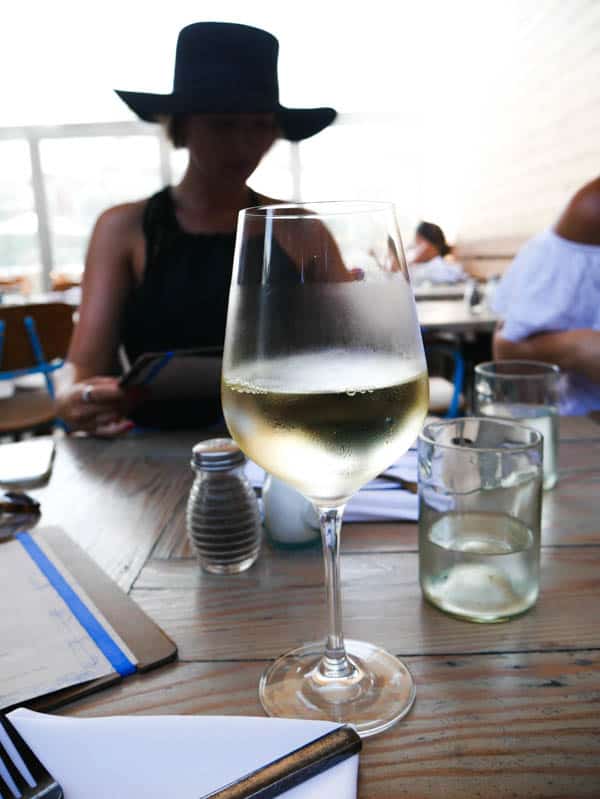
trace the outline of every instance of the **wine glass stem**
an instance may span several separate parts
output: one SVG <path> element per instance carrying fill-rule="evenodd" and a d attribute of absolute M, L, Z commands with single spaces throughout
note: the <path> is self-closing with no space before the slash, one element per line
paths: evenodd
<path fill-rule="evenodd" d="M 346 656 L 342 627 L 342 618 L 339 563 L 340 535 L 344 505 L 333 507 L 319 507 L 320 524 L 323 546 L 325 573 L 325 580 L 328 608 L 328 620 L 329 624 L 324 657 L 319 665 L 319 670 L 325 678 L 338 679 L 350 676 L 354 670 L 353 665 Z"/>

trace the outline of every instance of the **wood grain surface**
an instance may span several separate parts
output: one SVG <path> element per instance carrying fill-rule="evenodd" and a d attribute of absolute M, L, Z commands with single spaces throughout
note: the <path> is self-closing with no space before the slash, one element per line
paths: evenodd
<path fill-rule="evenodd" d="M 418 554 L 412 553 L 342 555 L 342 589 L 346 636 L 354 638 L 367 638 L 397 654 L 420 654 L 527 651 L 587 648 L 599 645 L 598 600 L 600 593 L 600 570 L 588 547 L 543 549 L 542 558 L 542 588 L 537 606 L 522 617 L 500 625 L 475 625 L 447 616 L 423 600 L 418 583 Z M 150 561 L 136 583 L 131 597 L 177 642 L 181 660 L 218 659 L 274 658 L 283 651 L 313 640 L 325 639 L 325 601 L 320 554 L 270 552 L 249 571 L 234 578 L 204 574 L 194 560 Z"/>
<path fill-rule="evenodd" d="M 407 718 L 382 735 L 364 741 L 360 768 L 359 799 L 426 799 L 463 799 L 467 797 L 497 797 L 503 799 L 563 798 L 589 797 L 595 799 L 600 795 L 600 737 L 598 733 L 598 698 L 600 694 L 600 654 L 596 651 L 517 654 L 410 657 L 404 658 L 417 683 L 417 701 Z M 179 663 L 125 682 L 70 706 L 62 712 L 73 716 L 103 716 L 119 714 L 145 714 L 262 715 L 257 692 L 258 681 L 266 661 L 215 663 Z"/>
<path fill-rule="evenodd" d="M 106 442 L 75 438 L 60 441 L 50 482 L 43 488 L 29 492 L 41 502 L 43 523 L 63 527 L 125 591 L 129 589 L 173 515 L 184 508 L 190 486 L 189 467 L 185 464 L 157 458 L 119 453 L 119 442 Z"/>
<path fill-rule="evenodd" d="M 417 525 L 408 523 L 346 525 L 342 538 L 343 603 L 346 635 L 379 643 L 405 659 L 417 681 L 417 702 L 407 718 L 386 733 L 366 741 L 361 756 L 359 799 L 472 799 L 476 797 L 576 799 L 600 795 L 600 425 L 588 418 L 561 419 L 560 478 L 557 488 L 544 494 L 542 546 L 542 590 L 536 607 L 522 617 L 500 625 L 474 625 L 447 616 L 423 601 L 418 583 Z M 204 574 L 190 553 L 185 533 L 185 506 L 192 479 L 188 461 L 193 443 L 208 436 L 193 432 L 173 435 L 139 434 L 115 443 L 76 438 L 60 441 L 50 483 L 31 492 L 41 501 L 43 524 L 60 524 L 179 645 L 180 662 L 128 680 L 62 709 L 68 715 L 197 713 L 262 715 L 257 693 L 258 679 L 265 665 L 287 648 L 324 637 L 325 608 L 321 557 L 318 548 L 288 552 L 266 545 L 254 567 L 244 574 L 227 577 Z"/>

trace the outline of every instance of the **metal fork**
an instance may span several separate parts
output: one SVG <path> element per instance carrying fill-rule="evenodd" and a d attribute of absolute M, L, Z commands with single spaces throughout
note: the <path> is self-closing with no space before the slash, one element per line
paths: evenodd
<path fill-rule="evenodd" d="M 39 760 L 6 716 L 0 713 L 0 724 L 19 755 L 22 759 L 35 783 L 33 787 L 29 785 L 19 769 L 15 764 L 4 745 L 0 742 L 0 757 L 17 788 L 21 799 L 63 799 L 63 791 L 61 787 Z M 12 799 L 14 795 L 6 781 L 0 776 L 0 794 L 7 799 Z"/>

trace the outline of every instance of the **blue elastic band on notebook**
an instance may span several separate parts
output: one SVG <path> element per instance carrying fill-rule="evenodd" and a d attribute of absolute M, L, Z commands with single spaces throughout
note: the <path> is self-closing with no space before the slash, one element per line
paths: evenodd
<path fill-rule="evenodd" d="M 42 550 L 28 534 L 23 532 L 15 536 L 59 595 L 67 605 L 73 614 L 114 668 L 122 677 L 136 672 L 136 666 L 125 654 L 97 620 Z"/>

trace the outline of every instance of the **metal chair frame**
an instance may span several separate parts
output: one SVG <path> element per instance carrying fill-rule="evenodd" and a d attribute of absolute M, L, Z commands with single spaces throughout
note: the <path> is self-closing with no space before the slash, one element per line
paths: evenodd
<path fill-rule="evenodd" d="M 454 367 L 452 376 L 453 390 L 452 398 L 448 409 L 444 415 L 444 418 L 456 418 L 459 413 L 461 395 L 463 391 L 465 374 L 465 362 L 459 347 L 446 347 L 442 345 L 435 344 L 426 346 L 426 353 L 440 352 L 452 358 Z"/>
<path fill-rule="evenodd" d="M 23 376 L 39 373 L 43 373 L 45 378 L 47 389 L 50 396 L 54 399 L 55 397 L 54 386 L 50 374 L 60 368 L 64 363 L 64 359 L 55 359 L 51 362 L 47 362 L 43 350 L 34 318 L 30 316 L 26 316 L 23 321 L 25 326 L 34 357 L 36 361 L 36 365 L 15 370 L 0 371 L 0 380 L 13 380 Z M 0 320 L 0 367 L 1 369 L 6 324 L 4 320 Z"/>

